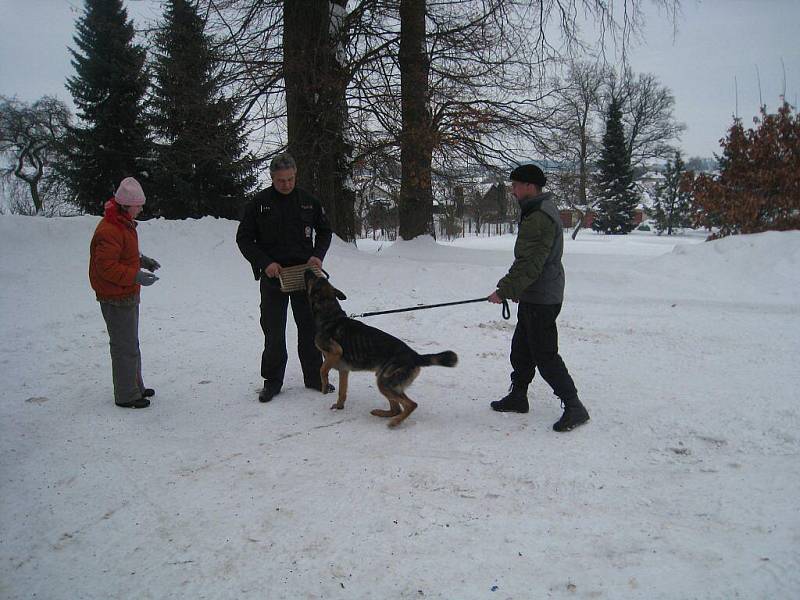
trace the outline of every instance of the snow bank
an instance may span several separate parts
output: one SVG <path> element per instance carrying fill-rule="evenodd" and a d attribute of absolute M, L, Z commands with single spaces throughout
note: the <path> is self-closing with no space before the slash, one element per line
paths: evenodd
<path fill-rule="evenodd" d="M 677 279 L 687 277 L 698 286 L 706 286 L 710 294 L 735 301 L 798 304 L 800 288 L 800 231 L 787 231 L 728 237 L 699 245 L 679 245 L 668 255 L 654 262 L 654 268 L 663 275 Z"/>

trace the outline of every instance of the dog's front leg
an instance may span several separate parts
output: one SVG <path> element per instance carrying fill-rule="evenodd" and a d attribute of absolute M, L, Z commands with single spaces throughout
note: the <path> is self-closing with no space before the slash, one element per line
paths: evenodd
<path fill-rule="evenodd" d="M 349 371 L 340 368 L 339 373 L 339 385 L 337 402 L 329 408 L 340 410 L 344 408 L 347 393 L 348 385 Z"/>
<path fill-rule="evenodd" d="M 327 353 L 323 351 L 323 362 L 320 368 L 321 386 L 321 392 L 326 395 L 329 382 L 329 372 L 331 368 L 329 360 Z"/>
<path fill-rule="evenodd" d="M 321 349 L 323 356 L 323 362 L 320 368 L 321 384 L 321 392 L 324 394 L 328 393 L 329 377 L 329 372 L 339 361 L 343 353 L 343 351 L 340 345 L 334 341 L 331 341 L 330 346 L 323 350 Z"/>

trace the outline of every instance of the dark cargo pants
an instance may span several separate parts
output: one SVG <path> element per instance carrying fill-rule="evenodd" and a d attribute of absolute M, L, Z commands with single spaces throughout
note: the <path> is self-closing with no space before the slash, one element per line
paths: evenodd
<path fill-rule="evenodd" d="M 558 351 L 558 334 L 556 319 L 561 309 L 561 304 L 553 305 L 545 305 L 520 302 L 518 309 L 518 322 L 513 336 L 511 349 L 512 381 L 525 387 L 532 381 L 538 366 L 540 374 L 559 398 L 566 401 L 577 398 L 578 394 L 572 378 Z"/>
<path fill-rule="evenodd" d="M 297 341 L 297 349 L 305 385 L 319 390 L 321 386 L 320 369 L 323 357 L 314 344 L 315 333 L 313 320 L 305 291 L 286 293 L 280 291 L 273 279 L 262 277 L 260 282 L 261 300 L 261 325 L 265 338 L 265 342 L 261 365 L 261 374 L 264 379 L 280 386 L 283 382 L 287 363 L 286 328 L 288 305 L 291 303 L 293 317 L 298 330 Z"/>
<path fill-rule="evenodd" d="M 112 373 L 115 403 L 120 404 L 128 403 L 142 398 L 145 389 L 141 374 L 141 357 L 138 338 L 139 304 L 122 305 L 100 302 L 101 309 L 109 335 L 112 366 Z"/>

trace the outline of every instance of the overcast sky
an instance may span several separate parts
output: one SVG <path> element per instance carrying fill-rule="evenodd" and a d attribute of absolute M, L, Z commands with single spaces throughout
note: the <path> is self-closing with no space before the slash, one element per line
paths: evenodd
<path fill-rule="evenodd" d="M 648 4 L 643 39 L 628 51 L 634 71 L 654 73 L 675 94 L 677 119 L 689 126 L 680 144 L 687 156 L 710 156 L 719 150 L 719 139 L 725 135 L 738 104 L 738 114 L 748 126 L 758 111 L 760 78 L 760 96 L 771 111 L 776 108 L 785 83 L 787 101 L 797 107 L 800 82 L 800 0 L 683 0 L 676 33 L 664 14 Z M 73 46 L 74 24 L 82 12 L 82 0 L 0 0 L 0 94 L 30 101 L 46 94 L 55 95 L 69 102 L 70 98 L 64 87 L 65 78 L 72 73 L 67 46 Z M 144 17 L 156 17 L 153 0 L 126 0 L 130 15 L 142 26 Z"/>

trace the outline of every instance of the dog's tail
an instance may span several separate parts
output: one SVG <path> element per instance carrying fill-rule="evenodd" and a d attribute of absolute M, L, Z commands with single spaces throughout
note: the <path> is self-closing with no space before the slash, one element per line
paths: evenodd
<path fill-rule="evenodd" d="M 451 351 L 446 351 L 436 354 L 431 354 L 417 355 L 416 362 L 417 366 L 430 366 L 432 365 L 448 367 L 455 367 L 458 361 L 457 354 Z"/>

